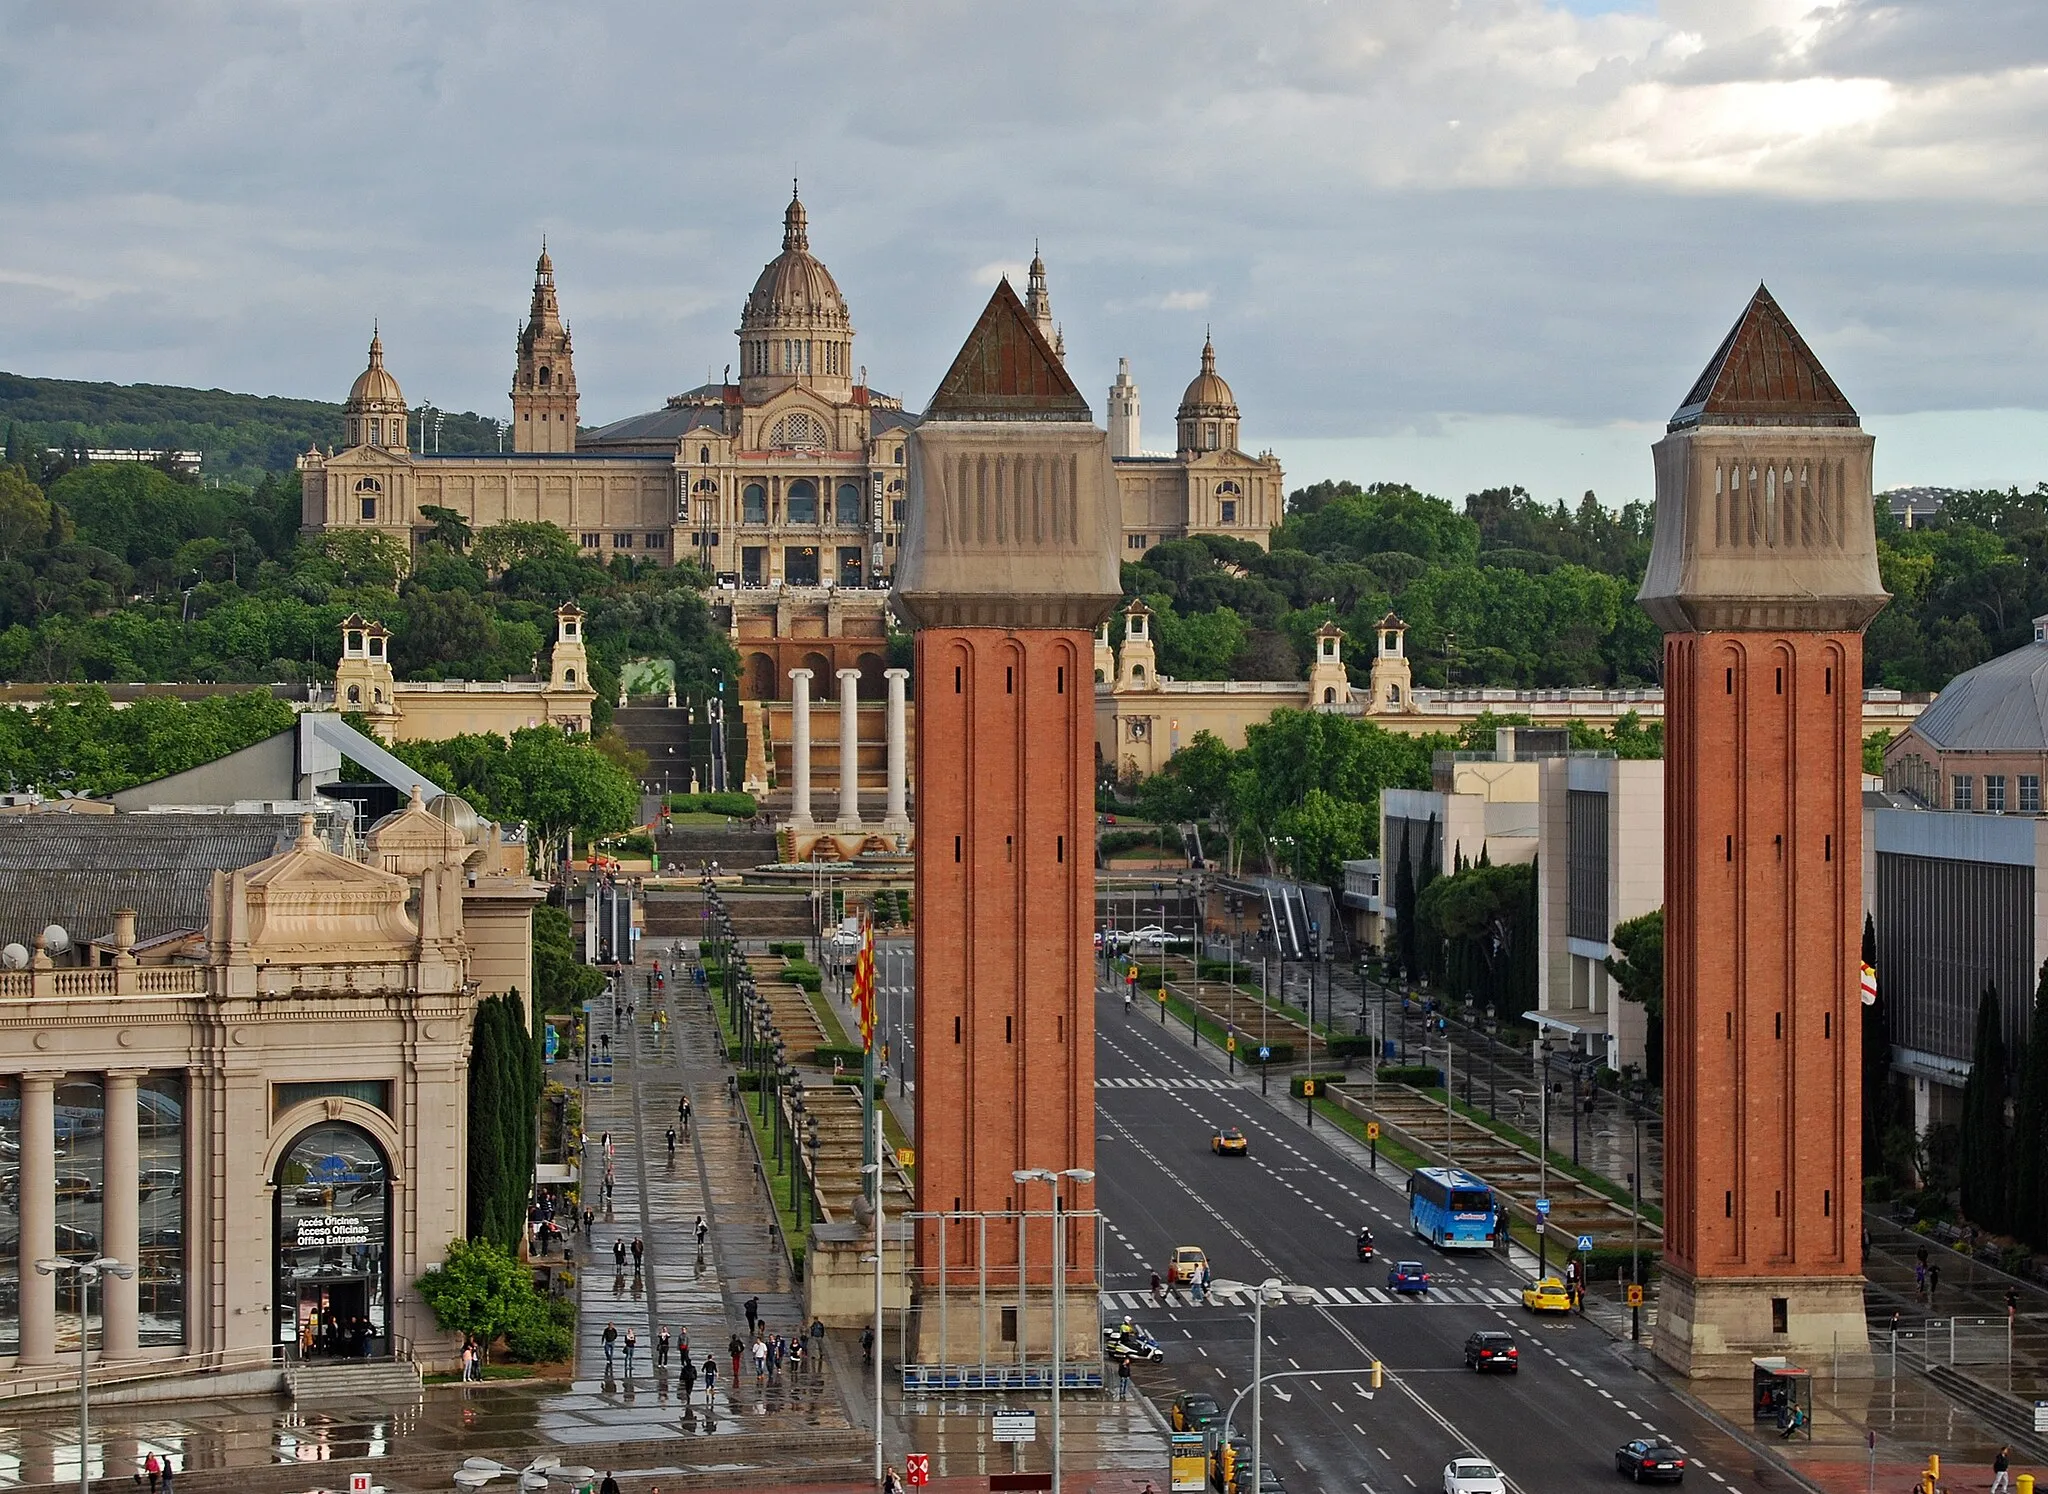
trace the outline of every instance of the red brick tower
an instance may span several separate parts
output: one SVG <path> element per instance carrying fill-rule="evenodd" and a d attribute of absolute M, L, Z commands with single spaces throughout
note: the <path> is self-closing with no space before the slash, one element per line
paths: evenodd
<path fill-rule="evenodd" d="M 1849 404 L 1766 290 L 1760 288 L 1654 447 L 1658 499 L 1653 551 L 1639 601 L 1666 633 L 1666 1274 L 1655 1345 L 1658 1356 L 1690 1375 L 1748 1373 L 1747 1356 L 1764 1353 L 1812 1354 L 1866 1346 L 1860 1259 L 1861 632 L 1885 602 L 1877 567 L 1871 492 L 1871 443 Z"/>
<path fill-rule="evenodd" d="M 909 521 L 895 573 L 895 603 L 915 628 L 917 824 L 916 893 L 918 1212 L 929 1216 L 1051 1209 L 1050 1190 L 1013 1180 L 1019 1169 L 1094 1169 L 1094 994 L 1093 631 L 1119 600 L 1117 495 L 1107 443 L 1057 357 L 1007 282 L 1000 284 L 908 442 Z M 1052 1231 L 1044 1220 L 1032 1226 L 1020 1295 L 1016 1224 L 949 1219 L 942 1253 L 953 1305 L 943 1330 L 931 1303 L 942 1257 L 939 1221 L 923 1217 L 916 1228 L 921 1361 L 1008 1357 L 1011 1322 L 978 1323 L 973 1298 L 985 1264 L 992 1299 L 1022 1306 L 1015 1325 L 1039 1360 L 1048 1347 Z M 1066 1344 L 1090 1347 L 1097 1337 L 1095 1237 L 1091 1227 L 1066 1230 Z M 1093 1187 L 1067 1178 L 1061 1188 L 1067 1208 L 1094 1208 Z"/>

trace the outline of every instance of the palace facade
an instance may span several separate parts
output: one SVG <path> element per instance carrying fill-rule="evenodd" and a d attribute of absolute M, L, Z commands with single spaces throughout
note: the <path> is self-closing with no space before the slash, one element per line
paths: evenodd
<path fill-rule="evenodd" d="M 305 532 L 368 530 L 410 540 L 433 527 L 422 510 L 445 506 L 478 529 L 513 520 L 554 522 L 590 554 L 694 562 L 728 588 L 882 588 L 889 583 L 906 517 L 904 441 L 919 419 L 898 398 L 873 389 L 856 357 L 848 304 L 827 267 L 810 252 L 806 207 L 794 195 L 785 212 L 782 251 L 761 272 L 740 314 L 738 374 L 673 395 L 662 408 L 592 429 L 581 428 L 572 334 L 562 318 L 551 256 L 541 251 L 527 320 L 518 337 L 511 391 L 510 451 L 460 454 L 414 451 L 408 406 L 377 336 L 346 403 L 344 448 L 301 459 Z M 1138 389 L 1124 366 L 1110 394 L 1126 553 L 1132 558 L 1164 540 L 1215 532 L 1264 545 L 1284 510 L 1284 475 L 1276 457 L 1239 450 L 1240 411 L 1206 341 L 1199 370 L 1176 413 L 1176 452 L 1146 456 L 1140 442 Z M 1051 310 L 1044 262 L 1033 256 L 1024 306 L 1058 354 L 1065 350 Z M 748 698 L 788 698 L 787 679 L 779 674 L 771 690 Z"/>

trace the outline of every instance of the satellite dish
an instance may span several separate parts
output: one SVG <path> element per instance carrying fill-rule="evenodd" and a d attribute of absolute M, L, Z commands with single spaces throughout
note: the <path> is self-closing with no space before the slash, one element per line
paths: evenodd
<path fill-rule="evenodd" d="M 0 967 L 9 970 L 18 970 L 27 968 L 29 961 L 29 950 L 18 942 L 10 942 L 0 949 Z"/>
<path fill-rule="evenodd" d="M 61 925 L 51 924 L 44 929 L 41 936 L 44 947 L 53 956 L 66 952 L 71 946 L 71 938 Z"/>

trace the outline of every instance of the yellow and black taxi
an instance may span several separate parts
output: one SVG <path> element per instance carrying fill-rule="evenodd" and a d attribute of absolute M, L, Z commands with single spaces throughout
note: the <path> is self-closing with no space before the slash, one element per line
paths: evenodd
<path fill-rule="evenodd" d="M 1223 1126 L 1213 1132 L 1211 1142 L 1212 1152 L 1220 1156 L 1227 1155 L 1248 1156 L 1249 1147 L 1248 1139 L 1240 1129 L 1234 1126 Z"/>
<path fill-rule="evenodd" d="M 1214 1397 L 1204 1393 L 1188 1392 L 1177 1397 L 1171 1405 L 1169 1416 L 1173 1430 L 1183 1432 L 1201 1431 L 1220 1421 L 1222 1412 L 1218 1402 Z"/>
<path fill-rule="evenodd" d="M 1570 1313 L 1573 1305 L 1569 1290 L 1561 1278 L 1550 1276 L 1541 1279 L 1532 1286 L 1524 1289 L 1521 1295 L 1523 1305 L 1528 1311 L 1539 1313 L 1545 1312 Z"/>

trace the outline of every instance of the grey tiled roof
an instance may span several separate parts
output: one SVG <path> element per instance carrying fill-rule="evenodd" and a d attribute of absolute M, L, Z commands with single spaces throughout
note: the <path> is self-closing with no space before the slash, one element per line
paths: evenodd
<path fill-rule="evenodd" d="M 251 865 L 288 847 L 298 835 L 297 816 L 281 814 L 72 815 L 38 813 L 0 816 L 0 943 L 15 941 L 32 946 L 35 935 L 52 923 L 62 926 L 78 945 L 111 933 L 116 911 L 130 907 L 137 912 L 137 934 L 144 939 L 177 930 L 204 929 L 208 923 L 211 873 Z"/>
<path fill-rule="evenodd" d="M 2048 751 L 2048 643 L 2031 643 L 1961 674 L 1940 692 L 1933 704 L 1916 719 L 1911 730 L 1936 746 L 1951 750 Z"/>

